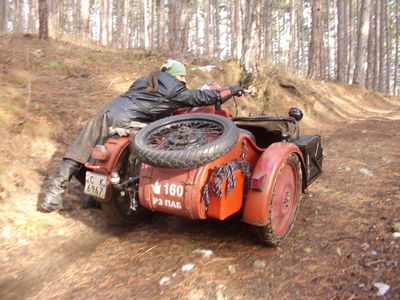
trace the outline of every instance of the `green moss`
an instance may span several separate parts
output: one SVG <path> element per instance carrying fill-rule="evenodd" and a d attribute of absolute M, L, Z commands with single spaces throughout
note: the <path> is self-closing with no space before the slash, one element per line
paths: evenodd
<path fill-rule="evenodd" d="M 48 66 L 54 68 L 54 67 L 58 67 L 59 66 L 59 62 L 54 60 L 53 61 L 49 61 L 47 65 Z"/>

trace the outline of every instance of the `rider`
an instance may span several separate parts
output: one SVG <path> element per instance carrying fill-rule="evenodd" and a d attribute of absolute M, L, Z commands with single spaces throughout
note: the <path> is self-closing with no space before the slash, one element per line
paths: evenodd
<path fill-rule="evenodd" d="M 114 99 L 104 106 L 83 129 L 77 138 L 67 151 L 63 158 L 63 163 L 44 196 L 39 203 L 38 210 L 45 212 L 49 212 L 59 209 L 63 210 L 70 209 L 70 206 L 63 202 L 61 197 L 72 177 L 77 175 L 83 164 L 89 161 L 93 147 L 104 142 L 110 135 L 110 128 L 125 128 L 132 127 L 131 123 L 148 123 L 171 115 L 172 112 L 180 108 L 203 106 L 223 103 L 233 96 L 240 96 L 244 93 L 240 86 L 234 86 L 217 90 L 191 90 L 186 88 L 186 68 L 182 63 L 175 60 L 169 59 L 162 66 L 160 71 L 154 71 L 143 77 L 137 79 L 125 93 Z"/>

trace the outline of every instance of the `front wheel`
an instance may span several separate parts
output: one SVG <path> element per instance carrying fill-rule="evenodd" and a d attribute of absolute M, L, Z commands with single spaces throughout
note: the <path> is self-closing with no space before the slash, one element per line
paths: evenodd
<path fill-rule="evenodd" d="M 301 164 L 298 157 L 295 153 L 291 153 L 282 164 L 278 173 L 275 178 L 269 206 L 269 220 L 267 225 L 263 226 L 253 226 L 256 232 L 258 238 L 261 243 L 270 246 L 276 246 L 280 244 L 290 231 L 294 224 L 299 208 L 301 198 L 302 186 L 302 175 Z"/>
<path fill-rule="evenodd" d="M 124 191 L 120 191 L 111 187 L 112 193 L 110 201 L 106 202 L 102 202 L 102 209 L 108 220 L 111 225 L 126 226 L 135 225 L 140 222 L 151 216 L 151 212 L 138 204 L 138 187 L 132 187 Z M 131 177 L 139 175 L 140 169 L 140 164 L 138 160 L 129 163 L 129 150 L 127 147 L 122 153 L 117 162 L 114 172 L 118 173 L 122 182 L 130 178 Z M 136 211 L 130 208 L 136 203 Z"/>

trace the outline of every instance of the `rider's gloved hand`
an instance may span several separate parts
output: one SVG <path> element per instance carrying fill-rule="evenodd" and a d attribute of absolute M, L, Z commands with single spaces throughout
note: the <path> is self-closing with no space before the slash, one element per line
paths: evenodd
<path fill-rule="evenodd" d="M 242 87 L 238 86 L 230 86 L 229 89 L 231 90 L 232 96 L 237 96 L 239 97 L 243 95 L 244 93 L 244 89 Z"/>
<path fill-rule="evenodd" d="M 242 87 L 238 86 L 229 86 L 231 87 L 218 89 L 218 91 L 220 95 L 220 100 L 218 104 L 224 103 L 225 102 L 233 96 L 242 96 L 244 92 L 244 90 Z"/>

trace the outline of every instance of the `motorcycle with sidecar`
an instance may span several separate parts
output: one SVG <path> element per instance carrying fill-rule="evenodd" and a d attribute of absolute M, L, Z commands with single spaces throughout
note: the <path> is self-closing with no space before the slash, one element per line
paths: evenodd
<path fill-rule="evenodd" d="M 112 136 L 102 145 L 97 145 L 92 152 L 92 162 L 85 164 L 87 170 L 86 175 L 85 193 L 101 202 L 102 209 L 111 222 L 120 225 L 132 225 L 144 220 L 154 211 L 183 216 L 193 219 L 203 219 L 212 218 L 223 220 L 235 214 L 241 214 L 242 221 L 251 225 L 259 241 L 264 245 L 277 246 L 287 236 L 294 224 L 299 208 L 301 198 L 310 184 L 322 173 L 323 152 L 320 135 L 299 135 L 299 122 L 304 114 L 297 108 L 290 108 L 289 116 L 275 117 L 267 116 L 245 117 L 233 117 L 228 109 L 217 106 L 208 106 L 177 110 L 174 115 L 149 124 L 137 132 L 133 140 L 126 136 Z"/>

